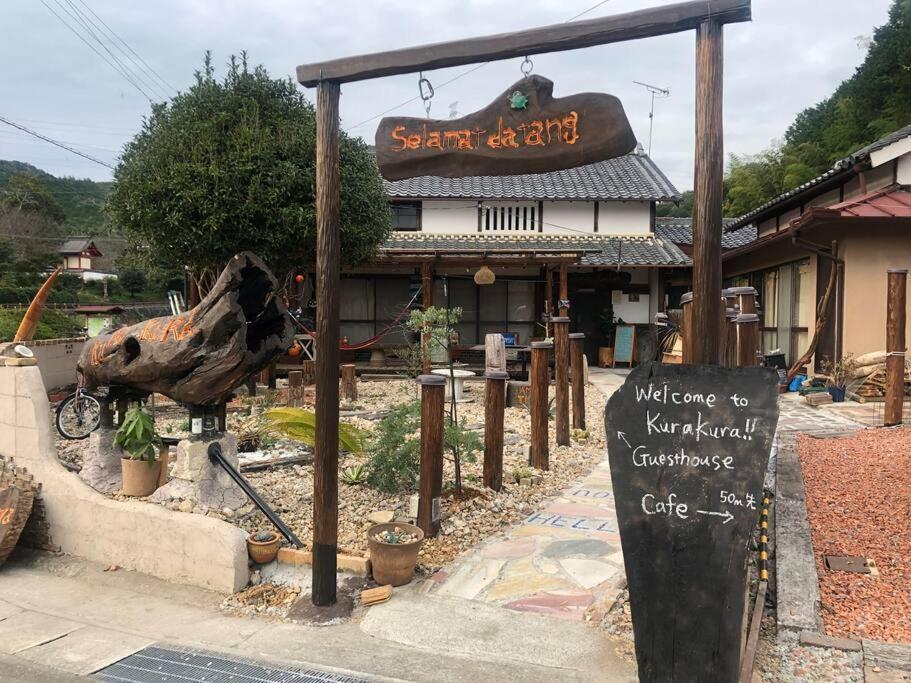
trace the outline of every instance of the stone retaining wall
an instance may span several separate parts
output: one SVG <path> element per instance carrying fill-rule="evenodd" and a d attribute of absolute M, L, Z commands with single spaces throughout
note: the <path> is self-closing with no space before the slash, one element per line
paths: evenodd
<path fill-rule="evenodd" d="M 137 501 L 120 502 L 99 494 L 62 466 L 57 458 L 44 382 L 37 366 L 15 367 L 0 366 L 0 454 L 14 458 L 17 465 L 27 468 L 42 485 L 42 497 L 53 543 L 68 553 L 106 564 L 113 564 L 169 580 L 223 592 L 235 592 L 247 584 L 249 573 L 244 531 L 230 524 L 210 517 L 173 511 L 161 506 Z"/>

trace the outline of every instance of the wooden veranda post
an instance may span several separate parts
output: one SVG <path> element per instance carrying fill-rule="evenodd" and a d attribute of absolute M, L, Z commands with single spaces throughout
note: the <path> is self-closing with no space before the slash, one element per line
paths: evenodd
<path fill-rule="evenodd" d="M 421 388 L 420 470 L 417 524 L 428 538 L 436 536 L 440 528 L 439 501 L 442 489 L 445 376 L 430 374 L 419 376 L 416 381 Z"/>
<path fill-rule="evenodd" d="M 574 429 L 586 430 L 585 409 L 584 342 L 585 333 L 569 333 L 572 386 L 572 425 Z"/>
<path fill-rule="evenodd" d="M 557 445 L 570 446 L 569 379 L 569 327 L 570 319 L 566 317 L 556 317 L 552 319 L 554 330 L 555 377 L 555 436 Z"/>
<path fill-rule="evenodd" d="M 906 358 L 906 341 L 905 337 L 907 302 L 906 295 L 908 269 L 893 268 L 888 270 L 888 291 L 886 337 L 887 358 L 886 363 L 886 399 L 884 413 L 884 426 L 898 425 L 902 423 L 904 392 L 904 381 Z"/>
<path fill-rule="evenodd" d="M 425 262 L 421 264 L 422 288 L 422 310 L 426 312 L 433 305 L 432 272 L 430 263 Z M 422 344 L 422 372 L 429 375 L 431 371 L 431 356 L 430 351 L 431 335 L 427 332 L 422 332 L 421 338 Z"/>
<path fill-rule="evenodd" d="M 569 312 L 568 304 L 569 300 L 568 293 L 568 282 L 567 263 L 561 263 L 559 267 L 559 316 L 564 317 L 568 316 Z"/>
<path fill-rule="evenodd" d="M 483 480 L 484 486 L 498 492 L 502 486 L 503 453 L 504 441 L 504 420 L 506 385 L 509 376 L 507 372 L 496 370 L 487 370 L 485 374 L 485 423 L 484 446 Z"/>
<path fill-rule="evenodd" d="M 314 457 L 312 602 L 318 606 L 329 606 L 336 602 L 337 541 L 338 521 L 339 328 L 340 251 L 339 230 L 340 204 L 339 143 L 339 83 L 331 81 L 321 81 L 317 86 L 316 141 L 316 220 L 317 224 L 316 289 L 317 308 L 315 377 L 316 381 L 316 427 Z"/>
<path fill-rule="evenodd" d="M 693 301 L 691 358 L 684 357 L 685 362 L 697 364 L 717 364 L 720 359 L 720 341 L 717 332 L 722 311 L 719 293 L 722 281 L 721 265 L 722 197 L 723 163 L 722 91 L 723 79 L 723 25 L 713 18 L 700 23 L 696 31 L 696 135 L 693 220 Z"/>
<path fill-rule="evenodd" d="M 551 342 L 540 341 L 531 343 L 531 379 L 530 394 L 531 424 L 531 442 L 530 463 L 532 467 L 543 470 L 549 470 L 548 418 L 549 398 L 549 353 L 553 346 Z"/>

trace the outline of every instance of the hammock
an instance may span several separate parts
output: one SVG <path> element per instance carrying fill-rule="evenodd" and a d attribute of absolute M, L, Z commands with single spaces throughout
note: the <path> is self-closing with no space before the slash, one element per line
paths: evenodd
<path fill-rule="evenodd" d="M 366 340 L 353 344 L 344 344 L 340 343 L 339 349 L 345 351 L 354 351 L 368 348 L 380 340 L 396 327 L 410 310 L 412 305 L 422 291 L 422 288 L 418 288 L 417 292 L 401 311 L 394 320 L 381 330 L 380 332 Z M 289 314 L 294 322 L 307 334 L 315 338 L 317 334 L 308 328 L 289 311 Z"/>

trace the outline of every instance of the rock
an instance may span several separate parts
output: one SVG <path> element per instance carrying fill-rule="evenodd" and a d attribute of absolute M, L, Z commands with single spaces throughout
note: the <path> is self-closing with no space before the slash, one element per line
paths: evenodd
<path fill-rule="evenodd" d="M 194 509 L 195 505 L 193 501 L 188 499 L 180 501 L 178 508 L 181 512 L 192 513 Z"/>
<path fill-rule="evenodd" d="M 393 522 L 395 518 L 395 512 L 389 510 L 373 511 L 367 517 L 368 521 L 374 524 L 384 524 Z"/>
<path fill-rule="evenodd" d="M 113 444 L 114 436 L 117 430 L 101 427 L 90 434 L 88 441 L 88 447 L 83 453 L 83 464 L 78 476 L 88 485 L 97 491 L 107 494 L 113 493 L 121 489 L 122 485 L 121 449 Z"/>
<path fill-rule="evenodd" d="M 256 570 L 251 573 L 250 580 L 251 585 L 259 585 L 261 582 L 261 574 L 260 570 Z"/>

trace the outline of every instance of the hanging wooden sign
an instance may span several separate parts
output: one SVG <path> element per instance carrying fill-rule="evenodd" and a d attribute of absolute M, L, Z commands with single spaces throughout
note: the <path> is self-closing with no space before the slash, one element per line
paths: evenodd
<path fill-rule="evenodd" d="M 619 99 L 604 93 L 582 93 L 560 98 L 553 98 L 553 82 L 541 76 L 531 75 L 516 83 L 484 109 L 457 119 L 445 120 L 410 117 L 388 117 L 381 120 L 376 135 L 376 156 L 381 173 L 388 181 L 428 175 L 450 177 L 536 173 L 566 169 L 627 154 L 635 148 L 636 140 Z"/>
<path fill-rule="evenodd" d="M 738 681 L 750 537 L 759 519 L 764 479 L 778 418 L 777 374 L 770 368 L 727 369 L 714 366 L 664 365 L 649 363 L 637 367 L 607 403 L 605 418 L 612 482 L 629 590 L 640 682 L 687 681 L 723 682 Z"/>

